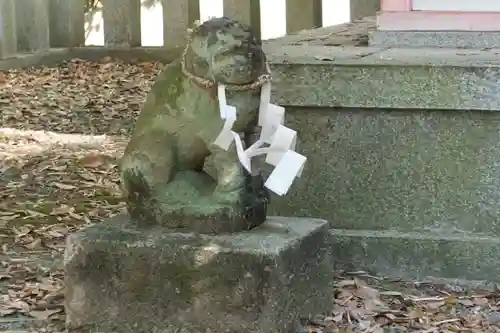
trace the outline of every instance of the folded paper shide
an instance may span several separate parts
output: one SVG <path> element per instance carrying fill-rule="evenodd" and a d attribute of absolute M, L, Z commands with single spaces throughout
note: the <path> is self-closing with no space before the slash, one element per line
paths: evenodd
<path fill-rule="evenodd" d="M 261 128 L 260 138 L 249 147 L 245 149 L 239 135 L 231 129 L 237 117 L 237 111 L 235 107 L 227 104 L 225 92 L 225 87 L 222 83 L 218 85 L 218 98 L 221 118 L 225 120 L 222 130 L 214 142 L 218 146 L 227 151 L 232 143 L 235 143 L 238 158 L 244 168 L 251 174 L 251 161 L 252 157 L 260 155 L 266 155 L 265 162 L 275 167 L 263 186 L 281 196 L 286 194 L 291 186 L 296 177 L 300 177 L 306 161 L 306 157 L 294 151 L 296 143 L 297 132 L 283 125 L 285 110 L 283 107 L 270 103 L 271 82 L 265 82 L 262 86 L 261 91 L 261 95 L 258 124 Z"/>

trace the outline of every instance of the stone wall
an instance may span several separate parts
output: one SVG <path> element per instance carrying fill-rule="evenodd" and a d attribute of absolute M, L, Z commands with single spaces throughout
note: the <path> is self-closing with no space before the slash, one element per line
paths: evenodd
<path fill-rule="evenodd" d="M 500 116 L 497 112 L 457 110 L 406 110 L 343 108 L 293 108 L 287 110 L 287 125 L 299 132 L 298 150 L 309 158 L 303 174 L 286 197 L 272 197 L 272 211 L 275 215 L 319 217 L 330 221 L 333 248 L 337 266 L 354 270 L 364 269 L 378 274 L 425 279 L 428 275 L 471 280 L 496 280 L 499 272 L 500 226 Z"/>
<path fill-rule="evenodd" d="M 320 217 L 329 220 L 336 266 L 353 270 L 365 270 L 371 273 L 421 279 L 431 276 L 472 280 L 497 280 L 500 272 L 500 190 L 500 133 L 500 97 L 498 90 L 500 60 L 495 49 L 476 50 L 423 48 L 416 53 L 414 49 L 375 47 L 362 47 L 362 41 L 373 26 L 357 23 L 345 26 L 343 31 L 325 28 L 286 37 L 267 46 L 274 76 L 273 98 L 277 103 L 287 106 L 287 125 L 300 133 L 297 151 L 309 157 L 304 173 L 286 197 L 272 197 L 272 212 L 279 215 Z"/>
<path fill-rule="evenodd" d="M 287 115 L 289 126 L 299 132 L 300 141 L 298 149 L 309 158 L 304 174 L 288 196 L 273 200 L 276 213 L 297 216 L 312 216 L 327 219 L 333 228 L 408 231 L 432 231 L 444 233 L 457 232 L 500 236 L 500 225 L 497 220 L 500 213 L 500 116 L 497 112 L 465 111 L 360 109 L 323 109 L 289 108 Z"/>

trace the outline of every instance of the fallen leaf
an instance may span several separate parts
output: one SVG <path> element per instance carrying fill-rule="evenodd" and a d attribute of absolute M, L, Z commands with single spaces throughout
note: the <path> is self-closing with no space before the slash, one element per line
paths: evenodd
<path fill-rule="evenodd" d="M 1 221 L 6 222 L 11 221 L 17 219 L 21 216 L 19 213 L 4 212 L 0 212 L 0 224 L 1 222 Z"/>
<path fill-rule="evenodd" d="M 356 284 L 354 280 L 345 280 L 338 282 L 337 286 L 341 288 L 345 287 L 350 286 L 355 286 L 355 284 Z"/>
<path fill-rule="evenodd" d="M 375 299 L 379 297 L 379 294 L 377 290 L 373 288 L 366 286 L 361 286 L 355 291 L 355 295 L 363 299 Z"/>
<path fill-rule="evenodd" d="M 95 153 L 91 153 L 80 159 L 80 164 L 85 167 L 90 168 L 97 168 L 104 165 L 104 164 L 108 163 L 113 159 L 106 155 Z"/>
<path fill-rule="evenodd" d="M 55 182 L 56 183 L 52 183 L 54 186 L 60 189 L 67 190 L 73 190 L 77 188 L 76 186 L 69 184 L 67 184 Z"/>
<path fill-rule="evenodd" d="M 431 302 L 425 303 L 425 308 L 429 310 L 436 310 L 440 308 L 441 307 L 446 304 L 445 301 L 433 301 Z"/>
<path fill-rule="evenodd" d="M 27 312 L 30 316 L 35 318 L 39 320 L 45 320 L 49 319 L 52 315 L 59 313 L 63 310 L 61 309 L 50 309 L 52 310 L 35 311 L 37 310 Z"/>
<path fill-rule="evenodd" d="M 400 292 L 394 291 L 381 291 L 380 290 L 379 295 L 384 296 L 402 296 L 404 295 Z"/>
<path fill-rule="evenodd" d="M 472 300 L 468 299 L 460 299 L 456 302 L 459 304 L 466 306 L 474 306 L 474 302 Z"/>
<path fill-rule="evenodd" d="M 487 298 L 481 297 L 474 297 L 472 300 L 475 305 L 479 306 L 483 306 L 488 304 L 489 303 Z"/>
<path fill-rule="evenodd" d="M 23 237 L 27 235 L 33 231 L 32 227 L 24 226 L 20 227 L 13 227 L 12 229 L 16 237 Z"/>
<path fill-rule="evenodd" d="M 3 306 L 6 310 L 7 309 L 24 310 L 25 311 L 29 310 L 29 305 L 27 302 L 20 300 L 15 300 L 13 301 L 9 301 Z"/>
<path fill-rule="evenodd" d="M 446 297 L 445 298 L 444 300 L 445 304 L 449 305 L 453 305 L 457 304 L 458 300 L 457 296 L 451 295 Z"/>
<path fill-rule="evenodd" d="M 62 204 L 62 205 L 52 210 L 51 215 L 55 215 L 58 216 L 62 215 L 66 215 L 75 210 L 74 209 L 74 208 L 65 204 Z"/>
<path fill-rule="evenodd" d="M 0 317 L 6 316 L 16 313 L 17 311 L 16 309 L 8 308 L 1 308 L 0 306 Z"/>
<path fill-rule="evenodd" d="M 24 245 L 26 248 L 34 250 L 33 249 L 41 248 L 42 244 L 42 240 L 39 238 L 38 238 L 33 241 L 29 243 Z"/>

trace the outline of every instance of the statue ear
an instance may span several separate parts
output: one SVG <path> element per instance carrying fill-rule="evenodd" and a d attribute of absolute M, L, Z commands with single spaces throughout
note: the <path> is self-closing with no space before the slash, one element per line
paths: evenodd
<path fill-rule="evenodd" d="M 197 37 L 193 37 L 190 43 L 190 51 L 192 52 L 193 56 L 204 59 L 208 62 L 211 57 L 211 55 L 210 51 L 208 47 L 207 38 L 203 38 L 196 36 Z"/>
<path fill-rule="evenodd" d="M 192 33 L 197 30 L 200 26 L 202 24 L 200 20 L 195 20 L 191 25 L 191 27 L 187 29 L 188 34 L 190 35 L 194 34 Z"/>
<path fill-rule="evenodd" d="M 188 51 L 186 55 L 187 66 L 190 67 L 194 74 L 204 77 L 210 73 L 213 56 L 208 48 L 207 39 L 199 37 L 195 37 L 191 40 Z"/>

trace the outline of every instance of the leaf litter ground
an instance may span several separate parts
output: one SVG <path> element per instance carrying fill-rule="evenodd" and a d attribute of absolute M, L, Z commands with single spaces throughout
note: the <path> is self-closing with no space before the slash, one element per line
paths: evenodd
<path fill-rule="evenodd" d="M 13 70 L 0 73 L 0 209 L 0 332 L 64 332 L 63 277 L 62 261 L 66 234 L 123 212 L 124 206 L 119 187 L 117 161 L 125 147 L 141 105 L 154 79 L 164 66 L 160 63 L 148 62 L 131 65 L 105 58 L 98 62 L 89 62 L 77 59 L 52 68 Z M 303 332 L 428 332 L 500 332 L 500 293 L 493 287 L 470 290 L 434 282 L 396 281 L 370 276 L 363 272 L 335 273 L 334 307 L 313 318 L 303 318 Z"/>

